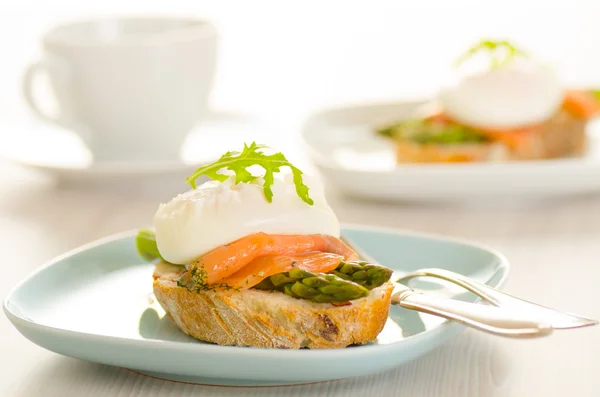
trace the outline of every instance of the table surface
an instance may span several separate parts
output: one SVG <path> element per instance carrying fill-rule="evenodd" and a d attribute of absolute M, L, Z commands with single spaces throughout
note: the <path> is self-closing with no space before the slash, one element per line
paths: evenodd
<path fill-rule="evenodd" d="M 471 396 L 592 396 L 600 393 L 600 331 L 595 327 L 554 333 L 551 337 L 535 340 L 509 340 L 467 330 L 449 343 L 425 356 L 399 368 L 372 376 L 301 386 L 266 388 L 229 388 L 200 386 L 152 379 L 117 368 L 64 357 L 38 347 L 21 336 L 5 317 L 0 316 L 1 349 L 0 396 L 28 396 L 230 396 L 237 395 L 260 396 L 361 396 L 365 395 L 466 397 Z M 512 262 L 512 271 L 506 286 L 507 291 L 540 303 L 600 319 L 600 308 L 597 281 L 600 277 L 600 197 L 592 196 L 534 202 L 481 205 L 398 205 L 354 201 L 328 189 L 329 201 L 342 222 L 364 223 L 430 232 L 470 239 L 501 250 Z M 0 231 L 5 268 L 0 281 L 0 294 L 4 297 L 15 284 L 43 262 L 65 251 L 109 234 L 150 224 L 158 202 L 167 200 L 174 192 L 165 191 L 136 194 L 55 186 L 54 182 L 46 177 L 0 161 Z"/>
<path fill-rule="evenodd" d="M 422 95 L 437 90 L 447 67 L 467 45 L 486 35 L 516 38 L 539 53 L 563 59 L 566 79 L 574 82 L 597 83 L 600 60 L 597 49 L 599 3 L 595 1 L 560 1 L 562 8 L 547 1 L 505 1 L 491 13 L 488 4 L 471 0 L 438 1 L 404 2 L 383 0 L 363 2 L 305 0 L 293 2 L 266 0 L 244 2 L 223 0 L 151 2 L 128 2 L 109 0 L 98 2 L 29 0 L 0 3 L 0 45 L 6 54 L 0 66 L 0 104 L 2 123 L 14 122 L 17 127 L 30 115 L 23 102 L 20 77 L 26 65 L 39 58 L 40 36 L 55 23 L 82 16 L 120 13 L 165 12 L 213 19 L 222 33 L 221 64 L 212 101 L 218 106 L 276 120 L 286 132 L 291 122 L 324 105 Z M 503 339 L 468 330 L 436 351 L 399 368 L 374 376 L 295 387 L 239 389 L 197 386 L 152 379 L 117 368 L 67 358 L 42 349 L 21 336 L 5 317 L 0 315 L 0 397 L 55 396 L 269 396 L 426 396 L 463 397 L 600 396 L 600 327 L 561 332 L 544 339 L 521 341 Z M 596 284 L 600 275 L 600 195 L 531 203 L 449 206 L 395 205 L 354 201 L 328 189 L 328 198 L 341 221 L 396 227 L 471 239 L 502 251 L 513 265 L 506 290 L 533 301 L 600 319 L 600 294 Z M 46 177 L 0 161 L 0 245 L 5 270 L 0 278 L 0 296 L 5 297 L 11 288 L 40 264 L 79 245 L 113 233 L 150 224 L 158 202 L 168 200 L 174 192 L 167 189 L 158 192 L 140 191 L 134 196 L 121 192 L 58 187 Z M 3 142 L 21 131 L 2 125 Z"/>

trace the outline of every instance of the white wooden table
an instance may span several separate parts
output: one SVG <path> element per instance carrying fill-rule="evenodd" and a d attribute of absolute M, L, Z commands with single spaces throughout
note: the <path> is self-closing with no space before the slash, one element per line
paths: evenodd
<path fill-rule="evenodd" d="M 19 334 L 4 316 L 0 316 L 0 396 L 12 397 L 55 396 L 235 396 L 424 396 L 465 397 L 600 396 L 600 328 L 592 328 L 556 333 L 546 339 L 521 341 L 502 339 L 467 330 L 450 343 L 420 359 L 396 369 L 373 376 L 302 386 L 279 388 L 227 388 L 199 386 L 152 379 L 121 369 L 60 356 L 34 345 Z M 398 227 L 471 239 L 502 250 L 512 263 L 512 271 L 506 291 L 561 309 L 575 311 L 594 318 L 600 318 L 600 197 L 573 198 L 569 200 L 487 206 L 402 206 L 351 201 L 330 190 L 329 199 L 341 221 Z M 149 224 L 158 202 L 169 198 L 173 192 L 150 193 L 134 197 L 119 193 L 56 189 L 50 180 L 0 161 L 0 229 L 3 270 L 0 280 L 0 295 L 5 296 L 13 285 L 43 262 L 67 250 L 108 234 Z"/>
<path fill-rule="evenodd" d="M 236 108 L 255 115 L 272 117 L 287 129 L 291 120 L 325 104 L 420 95 L 435 90 L 445 68 L 466 44 L 488 34 L 515 37 L 542 53 L 566 59 L 565 74 L 570 81 L 597 82 L 600 62 L 596 48 L 598 3 L 594 1 L 563 1 L 563 7 L 551 7 L 548 1 L 505 1 L 491 13 L 487 4 L 471 0 L 413 2 L 381 1 L 360 2 L 307 0 L 294 2 L 267 0 L 248 2 L 218 0 L 153 2 L 128 2 L 109 0 L 98 2 L 28 0 L 0 4 L 0 43 L 5 51 L 0 66 L 0 104 L 2 123 L 29 117 L 20 95 L 20 76 L 26 64 L 39 57 L 39 35 L 56 23 L 83 16 L 122 13 L 164 12 L 211 18 L 222 31 L 221 66 L 213 98 L 217 105 Z M 505 397 L 600 396 L 600 327 L 558 333 L 546 339 L 522 341 L 500 339 L 468 330 L 443 347 L 403 367 L 374 376 L 297 387 L 240 389 L 197 386 L 151 379 L 116 368 L 63 357 L 39 348 L 20 335 L 4 316 L 0 315 L 0 397 L 199 396 L 302 396 Z M 538 302 L 600 319 L 600 196 L 533 204 L 471 207 L 396 206 L 351 201 L 329 191 L 329 200 L 342 221 L 404 228 L 468 238 L 500 249 L 512 262 L 512 271 L 506 290 Z M 159 201 L 169 199 L 174 191 L 128 196 L 121 193 L 56 189 L 49 180 L 0 161 L 0 249 L 3 265 L 0 290 L 2 299 L 15 284 L 42 263 L 59 254 L 108 234 L 149 224 Z M 18 133 L 2 126 L 8 136 Z"/>

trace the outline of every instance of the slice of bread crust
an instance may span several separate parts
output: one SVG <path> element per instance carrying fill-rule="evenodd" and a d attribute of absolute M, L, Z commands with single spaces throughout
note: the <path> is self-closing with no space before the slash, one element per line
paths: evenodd
<path fill-rule="evenodd" d="M 481 162 L 506 161 L 511 158 L 508 148 L 504 145 L 496 142 L 492 143 L 477 143 L 455 144 L 448 145 L 427 143 L 421 144 L 405 140 L 398 140 L 396 143 L 396 157 L 398 163 L 436 163 L 434 162 L 444 163 Z"/>
<path fill-rule="evenodd" d="M 581 155 L 586 149 L 586 120 L 575 117 L 564 111 L 558 114 L 535 130 L 526 133 L 517 143 L 509 144 L 498 141 L 487 143 L 450 144 L 420 144 L 405 140 L 396 140 L 396 158 L 398 163 L 440 163 L 463 162 L 486 162 L 520 160 L 536 160 L 557 158 Z"/>
<path fill-rule="evenodd" d="M 579 155 L 583 154 L 587 146 L 586 131 L 587 120 L 577 118 L 564 111 L 559 113 L 526 139 L 523 140 L 522 144 L 511 148 L 511 158 L 515 160 L 530 160 L 549 159 Z"/>
<path fill-rule="evenodd" d="M 182 287 L 178 287 L 176 283 L 181 267 L 172 266 L 159 263 L 155 270 L 153 288 L 157 300 L 170 318 L 183 332 L 202 341 L 225 345 L 296 349 L 303 348 L 321 349 L 330 348 L 341 348 L 355 344 L 364 344 L 374 340 L 382 330 L 388 318 L 390 299 L 393 287 L 389 282 L 372 290 L 367 297 L 352 301 L 350 305 L 337 306 L 327 303 L 314 303 L 306 300 L 293 298 L 276 291 L 266 291 L 251 289 L 238 292 L 217 292 L 213 291 L 191 292 Z"/>

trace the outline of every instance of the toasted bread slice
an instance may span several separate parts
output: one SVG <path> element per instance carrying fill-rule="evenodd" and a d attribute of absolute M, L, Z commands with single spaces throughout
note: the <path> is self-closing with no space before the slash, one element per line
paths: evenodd
<path fill-rule="evenodd" d="M 512 134 L 490 133 L 492 141 L 487 143 L 447 144 L 428 143 L 422 144 L 404 140 L 396 140 L 396 157 L 398 163 L 442 163 L 465 162 L 487 162 L 517 160 L 533 160 L 557 158 L 581 155 L 586 149 L 586 120 L 576 117 L 563 110 L 546 123 L 534 128 L 525 129 L 521 132 Z"/>
<path fill-rule="evenodd" d="M 394 287 L 389 282 L 372 290 L 368 296 L 351 302 L 344 306 L 335 306 L 329 303 L 314 303 L 306 300 L 293 298 L 280 292 L 250 289 L 239 292 L 213 291 L 191 292 L 185 288 L 177 286 L 176 281 L 181 271 L 181 267 L 158 263 L 155 271 L 153 288 L 156 298 L 167 314 L 182 331 L 191 336 L 203 341 L 224 345 L 298 349 L 303 348 L 341 348 L 355 344 L 364 344 L 375 339 L 384 327 L 388 317 L 391 294 Z"/>
<path fill-rule="evenodd" d="M 576 117 L 565 111 L 559 113 L 539 128 L 530 132 L 519 141 L 518 144 L 511 145 L 511 158 L 515 160 L 527 160 L 548 159 L 581 155 L 585 151 L 586 145 L 586 129 L 587 121 L 583 119 Z"/>
<path fill-rule="evenodd" d="M 472 143 L 458 144 L 416 143 L 406 140 L 398 140 L 396 143 L 396 158 L 398 163 L 451 163 L 474 162 L 481 162 L 504 161 L 510 159 L 510 154 L 508 148 L 503 143 Z"/>

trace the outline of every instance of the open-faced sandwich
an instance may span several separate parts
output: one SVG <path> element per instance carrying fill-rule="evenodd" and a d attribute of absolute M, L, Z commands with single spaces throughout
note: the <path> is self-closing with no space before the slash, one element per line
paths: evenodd
<path fill-rule="evenodd" d="M 548 159 L 581 155 L 586 148 L 586 123 L 600 113 L 600 101 L 595 92 L 564 88 L 551 68 L 534 59 L 507 41 L 481 41 L 457 61 L 457 66 L 464 69 L 455 75 L 460 77 L 455 79 L 441 90 L 434 104 L 412 119 L 377 128 L 377 133 L 393 140 L 398 163 L 463 162 Z M 484 66 L 476 62 L 481 60 L 483 54 Z"/>
<path fill-rule="evenodd" d="M 320 185 L 289 163 L 281 153 L 267 154 L 263 145 L 245 145 L 242 152 L 228 152 L 214 163 L 200 168 L 187 180 L 193 188 L 159 207 L 154 217 L 154 228 L 141 230 L 137 237 L 138 250 L 144 258 L 156 261 L 153 288 L 157 300 L 174 323 L 185 333 L 203 341 L 224 345 L 282 348 L 336 348 L 373 341 L 381 331 L 387 319 L 393 286 L 389 281 L 392 271 L 384 267 L 359 261 L 356 253 L 340 240 L 340 224 L 327 203 Z M 206 175 L 212 180 L 196 187 L 196 179 Z M 290 168 L 291 173 L 283 174 L 280 167 Z"/>

